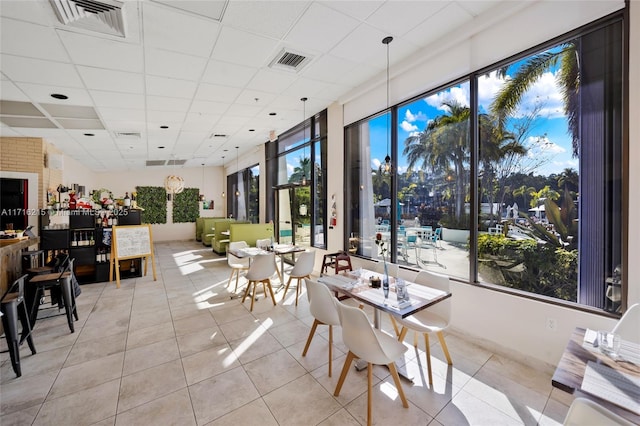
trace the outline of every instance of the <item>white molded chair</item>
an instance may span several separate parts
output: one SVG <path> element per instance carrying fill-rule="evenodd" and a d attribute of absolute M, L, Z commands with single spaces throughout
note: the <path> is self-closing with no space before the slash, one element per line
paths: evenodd
<path fill-rule="evenodd" d="M 636 343 L 640 343 L 640 303 L 636 303 L 628 308 L 624 314 L 620 319 L 612 331 L 615 334 L 620 335 L 621 339 Z"/>
<path fill-rule="evenodd" d="M 616 425 L 631 426 L 634 424 L 589 399 L 579 397 L 574 399 L 564 420 L 563 425 L 568 426 L 583 426 L 592 425 L 605 426 L 603 425 L 611 426 Z"/>
<path fill-rule="evenodd" d="M 229 252 L 232 250 L 242 249 L 250 246 L 244 241 L 235 241 L 229 243 L 227 253 L 227 257 L 228 265 L 231 269 L 231 272 L 227 287 L 228 288 L 235 274 L 235 285 L 234 292 L 236 292 L 238 287 L 240 273 L 249 269 L 250 262 L 250 258 L 239 258 Z"/>
<path fill-rule="evenodd" d="M 324 285 L 308 278 L 306 280 L 307 294 L 310 304 L 310 311 L 314 318 L 314 322 L 311 329 L 303 351 L 302 356 L 306 356 L 309 347 L 318 325 L 328 325 L 329 329 L 329 361 L 328 366 L 329 370 L 328 375 L 332 377 L 332 361 L 333 331 L 333 326 L 340 326 L 340 320 L 336 304 L 336 300 L 329 289 Z"/>
<path fill-rule="evenodd" d="M 334 396 L 339 396 L 340 391 L 352 363 L 356 359 L 364 359 L 367 363 L 368 385 L 367 418 L 367 426 L 372 424 L 372 365 L 387 365 L 392 376 L 404 408 L 409 408 L 408 403 L 405 396 L 395 364 L 395 360 L 403 354 L 408 348 L 392 337 L 372 327 L 365 313 L 360 309 L 336 302 L 342 328 L 343 341 L 349 350 L 341 374 L 334 392 Z"/>
<path fill-rule="evenodd" d="M 451 298 L 448 298 L 432 306 L 406 318 L 396 318 L 396 320 L 402 327 L 398 337 L 399 341 L 403 341 L 406 334 L 409 329 L 414 330 L 414 347 L 417 347 L 417 332 L 424 334 L 426 360 L 427 364 L 429 385 L 433 383 L 430 356 L 429 334 L 434 333 L 437 335 L 449 366 L 453 364 L 445 341 L 443 331 L 449 326 L 451 311 Z M 444 291 L 449 292 L 450 288 L 449 279 L 447 276 L 436 274 L 426 271 L 420 271 L 414 280 L 416 284 L 422 285 Z"/>
<path fill-rule="evenodd" d="M 261 249 L 266 250 L 270 249 L 272 241 L 271 239 L 260 239 L 256 240 L 256 247 Z"/>
<path fill-rule="evenodd" d="M 268 289 L 274 305 L 275 307 L 276 303 L 270 279 L 276 273 L 275 254 L 271 252 L 271 253 L 255 256 L 246 275 L 248 282 L 242 301 L 243 304 L 251 291 L 251 300 L 250 311 L 254 310 L 253 309 L 256 293 L 256 288 L 259 282 L 263 284 L 265 297 L 266 297 Z"/>
<path fill-rule="evenodd" d="M 293 279 L 297 279 L 296 290 L 296 298 L 295 305 L 298 306 L 298 301 L 302 278 L 310 278 L 310 276 L 313 271 L 315 260 L 315 251 L 310 250 L 300 253 L 300 254 L 293 268 L 289 274 L 289 278 L 284 289 L 282 300 L 284 301 L 289 287 Z"/>

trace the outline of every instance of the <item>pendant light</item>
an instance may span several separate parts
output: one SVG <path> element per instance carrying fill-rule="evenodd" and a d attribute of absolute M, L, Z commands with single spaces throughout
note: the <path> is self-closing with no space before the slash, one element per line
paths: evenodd
<path fill-rule="evenodd" d="M 164 186 L 167 193 L 167 198 L 170 202 L 172 200 L 174 195 L 183 192 L 185 183 L 183 178 L 179 176 L 175 175 L 170 175 L 165 178 Z M 173 170 L 175 174 L 176 163 L 175 156 L 173 156 Z"/>
<path fill-rule="evenodd" d="M 222 156 L 223 162 L 223 172 L 225 175 L 226 178 L 225 160 L 225 156 Z M 222 197 L 223 198 L 225 198 L 226 194 L 223 186 Z M 226 179 L 225 180 L 226 182 Z"/>
<path fill-rule="evenodd" d="M 307 97 L 303 97 L 300 99 L 303 103 L 303 144 L 303 157 L 301 163 L 301 168 L 303 175 L 301 182 L 302 186 L 306 186 L 307 182 L 306 173 L 304 166 L 304 161 L 306 153 L 306 125 L 305 121 L 306 117 L 306 102 L 308 99 Z"/>
<path fill-rule="evenodd" d="M 239 147 L 237 145 L 236 148 L 236 174 L 237 172 L 236 180 L 237 178 L 236 186 L 237 188 L 235 193 L 236 197 L 239 197 L 240 196 L 239 185 L 240 181 L 239 176 L 238 155 L 238 151 Z"/>
<path fill-rule="evenodd" d="M 390 121 L 391 117 L 390 111 L 387 111 L 387 153 L 384 163 L 380 165 L 380 171 L 385 175 L 390 175 L 392 172 L 392 167 L 390 153 Z M 387 57 L 386 80 L 386 90 L 387 110 L 389 109 L 389 80 L 390 82 L 389 73 L 389 45 L 394 38 L 390 36 L 386 36 L 381 42 L 387 46 Z"/>
<path fill-rule="evenodd" d="M 203 162 L 202 165 L 202 184 L 201 188 L 202 192 L 199 196 L 199 201 L 204 201 L 205 199 L 205 195 L 203 194 L 204 190 L 204 168 L 205 164 Z"/>

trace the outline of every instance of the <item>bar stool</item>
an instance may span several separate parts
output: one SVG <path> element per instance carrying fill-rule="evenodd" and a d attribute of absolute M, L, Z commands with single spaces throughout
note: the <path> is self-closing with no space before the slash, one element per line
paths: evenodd
<path fill-rule="evenodd" d="M 2 314 L 2 322 L 4 330 L 13 369 L 17 377 L 21 376 L 20 358 L 19 347 L 26 339 L 33 355 L 36 351 L 31 334 L 31 327 L 29 321 L 26 305 L 24 298 L 24 286 L 27 275 L 24 275 L 15 281 L 7 292 L 0 298 L 0 311 Z M 22 325 L 20 338 L 18 341 L 18 318 Z"/>
<path fill-rule="evenodd" d="M 58 308 L 64 307 L 70 332 L 74 334 L 74 321 L 79 319 L 76 307 L 75 298 L 75 292 L 73 286 L 73 267 L 74 259 L 67 259 L 63 263 L 64 267 L 60 272 L 38 275 L 31 277 L 29 281 L 29 290 L 31 302 L 30 315 L 30 320 L 33 325 L 37 319 L 39 301 L 44 294 L 44 289 L 56 289 L 59 293 Z"/>

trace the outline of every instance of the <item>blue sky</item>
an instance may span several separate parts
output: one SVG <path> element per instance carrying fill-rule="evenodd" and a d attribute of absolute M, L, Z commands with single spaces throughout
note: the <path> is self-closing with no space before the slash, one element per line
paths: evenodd
<path fill-rule="evenodd" d="M 537 173 L 547 175 L 551 173 L 558 173 L 569 167 L 578 170 L 578 160 L 572 157 L 571 137 L 568 133 L 560 92 L 556 86 L 555 73 L 558 69 L 553 69 L 541 76 L 537 83 L 528 91 L 515 114 L 515 121 L 524 116 L 534 108 L 537 108 L 537 118 L 525 142 L 530 149 L 529 157 L 521 162 L 530 169 L 536 167 Z M 444 100 L 455 100 L 464 105 L 469 105 L 469 84 L 462 84 L 401 107 L 398 111 L 398 140 L 399 150 L 403 148 L 405 139 L 412 134 L 423 131 L 428 122 L 438 116 L 446 113 L 441 106 Z M 372 143 L 372 167 L 377 168 L 386 155 L 387 140 L 385 130 L 387 125 L 386 116 L 373 119 L 369 124 Z M 499 89 L 504 83 L 504 79 L 493 72 L 479 79 L 479 104 L 481 111 L 487 109 Z M 406 162 L 400 156 L 398 167 L 400 172 L 407 170 Z M 522 62 L 516 62 L 507 70 L 507 79 L 521 63 Z"/>

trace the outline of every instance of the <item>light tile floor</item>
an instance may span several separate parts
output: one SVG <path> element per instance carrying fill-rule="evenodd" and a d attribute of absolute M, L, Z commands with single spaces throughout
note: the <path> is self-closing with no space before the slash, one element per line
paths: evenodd
<path fill-rule="evenodd" d="M 38 353 L 32 356 L 25 344 L 21 349 L 23 377 L 16 379 L 6 353 L 1 354 L 0 425 L 22 425 L 353 425 L 366 424 L 367 387 L 366 372 L 351 369 L 339 397 L 332 396 L 346 353 L 337 327 L 332 377 L 328 377 L 328 328 L 320 327 L 305 358 L 300 356 L 313 321 L 304 294 L 295 308 L 293 290 L 282 304 L 282 292 L 277 294 L 277 307 L 261 296 L 252 313 L 225 289 L 229 273 L 226 260 L 195 242 L 156 243 L 157 282 L 152 279 L 151 267 L 146 277 L 124 280 L 118 290 L 113 283 L 82 285 L 82 295 L 77 299 L 80 318 L 72 335 L 63 316 L 37 321 L 33 336 Z M 438 425 L 561 424 L 571 402 L 571 396 L 551 387 L 550 372 L 537 370 L 467 342 L 452 332 L 446 338 L 454 365 L 447 366 L 437 339 L 432 339 L 433 386 L 427 384 L 423 349 L 415 350 L 409 343 L 403 364 L 415 383 L 402 382 L 410 408 L 403 408 L 386 368 L 374 368 L 373 420 L 376 425 Z M 392 330 L 385 318 L 384 330 Z"/>

